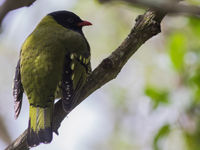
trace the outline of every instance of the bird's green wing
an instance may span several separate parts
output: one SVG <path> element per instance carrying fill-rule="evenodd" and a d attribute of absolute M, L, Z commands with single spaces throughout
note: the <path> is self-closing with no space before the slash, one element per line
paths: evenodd
<path fill-rule="evenodd" d="M 67 112 L 71 111 L 71 110 L 77 102 L 76 96 L 77 97 L 80 91 L 85 83 L 87 78 L 88 70 L 90 70 L 92 69 L 88 67 L 89 65 L 90 60 L 89 56 L 88 58 L 84 56 L 79 54 L 79 55 L 75 53 L 70 53 L 72 54 L 67 54 L 65 60 L 66 60 L 64 66 L 63 77 L 61 87 L 61 93 L 62 97 L 61 97 L 63 105 L 64 110 Z"/>

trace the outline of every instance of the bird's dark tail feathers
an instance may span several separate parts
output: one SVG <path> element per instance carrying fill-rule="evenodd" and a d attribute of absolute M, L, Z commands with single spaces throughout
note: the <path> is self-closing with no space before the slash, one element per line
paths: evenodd
<path fill-rule="evenodd" d="M 29 147 L 33 147 L 38 145 L 41 143 L 50 143 L 52 140 L 52 120 L 53 110 L 53 106 L 45 107 L 37 107 L 30 105 L 29 123 L 28 128 L 27 143 Z"/>

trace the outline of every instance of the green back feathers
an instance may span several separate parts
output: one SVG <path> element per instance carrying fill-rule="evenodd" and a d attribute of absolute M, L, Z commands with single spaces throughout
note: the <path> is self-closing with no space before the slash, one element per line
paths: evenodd
<path fill-rule="evenodd" d="M 46 98 L 54 95 L 57 86 L 62 77 L 63 68 L 65 55 L 69 53 L 69 54 L 74 52 L 79 54 L 85 57 L 89 57 L 88 46 L 84 39 L 82 35 L 76 32 L 69 30 L 58 24 L 53 20 L 51 16 L 46 16 L 37 27 L 33 32 L 27 39 L 23 45 L 21 53 L 21 67 L 22 83 L 24 87 L 26 93 L 31 104 L 36 105 L 40 102 L 42 106 L 46 106 L 46 101 L 50 100 Z M 45 26 L 48 24 L 48 27 Z M 45 87 L 49 87 L 48 89 Z"/>

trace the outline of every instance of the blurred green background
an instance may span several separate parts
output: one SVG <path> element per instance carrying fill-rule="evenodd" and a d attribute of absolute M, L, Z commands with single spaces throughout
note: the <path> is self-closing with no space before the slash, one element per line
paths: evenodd
<path fill-rule="evenodd" d="M 42 144 L 32 150 L 41 150 L 45 149 L 52 150 L 118 150 L 200 150 L 200 41 L 200 20 L 190 17 L 174 15 L 165 17 L 162 23 L 162 33 L 146 42 L 133 56 L 128 62 L 116 78 L 91 95 L 73 111 L 69 115 L 63 122 L 59 130 L 60 136 L 54 135 L 53 143 L 46 145 Z M 144 13 L 145 9 L 140 9 L 129 5 L 125 3 L 113 3 L 101 4 L 94 0 L 76 0 L 72 1 L 68 0 L 37 0 L 30 8 L 23 8 L 10 12 L 6 17 L 3 22 L 0 35 L 0 149 L 4 149 L 8 144 L 16 138 L 27 128 L 28 122 L 28 103 L 26 97 L 24 99 L 21 113 L 18 120 L 14 120 L 14 116 L 12 91 L 13 77 L 21 46 L 25 39 L 33 30 L 43 16 L 50 12 L 58 10 L 67 10 L 72 11 L 79 15 L 80 17 L 93 23 L 93 26 L 84 28 L 84 32 L 91 46 L 92 60 L 92 67 L 93 69 L 118 46 L 128 34 L 134 25 L 134 21 L 137 16 Z M 199 0 L 187 0 L 188 4 L 200 5 Z"/>

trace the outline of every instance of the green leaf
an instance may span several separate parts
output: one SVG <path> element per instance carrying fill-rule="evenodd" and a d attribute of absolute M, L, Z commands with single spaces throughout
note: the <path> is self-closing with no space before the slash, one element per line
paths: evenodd
<path fill-rule="evenodd" d="M 170 126 L 171 125 L 167 124 L 163 126 L 162 126 L 157 133 L 154 138 L 153 145 L 154 150 L 160 150 L 159 143 L 159 141 L 168 135 L 170 131 Z"/>
<path fill-rule="evenodd" d="M 144 89 L 146 95 L 150 97 L 152 99 L 153 103 L 153 108 L 156 109 L 159 105 L 159 104 L 163 103 L 161 104 L 168 104 L 169 102 L 168 98 L 169 94 L 169 92 L 167 90 L 158 88 L 148 85 L 147 87 L 146 85 L 145 91 Z"/>
<path fill-rule="evenodd" d="M 199 0 L 187 0 L 185 1 L 193 5 L 199 5 L 200 4 Z"/>
<path fill-rule="evenodd" d="M 200 127 L 199 120 L 197 120 L 196 128 L 194 132 L 191 133 L 186 131 L 182 132 L 184 133 L 185 141 L 187 145 L 187 150 L 199 150 L 200 148 L 200 141 L 199 143 L 200 135 Z"/>
<path fill-rule="evenodd" d="M 194 34 L 199 37 L 200 35 L 200 20 L 196 18 L 190 17 L 189 20 L 189 24 Z"/>
<path fill-rule="evenodd" d="M 184 68 L 184 58 L 187 48 L 187 41 L 185 36 L 183 35 L 185 34 L 180 33 L 176 33 L 172 35 L 171 35 L 169 43 L 169 55 L 174 68 L 178 71 L 181 72 Z"/>

